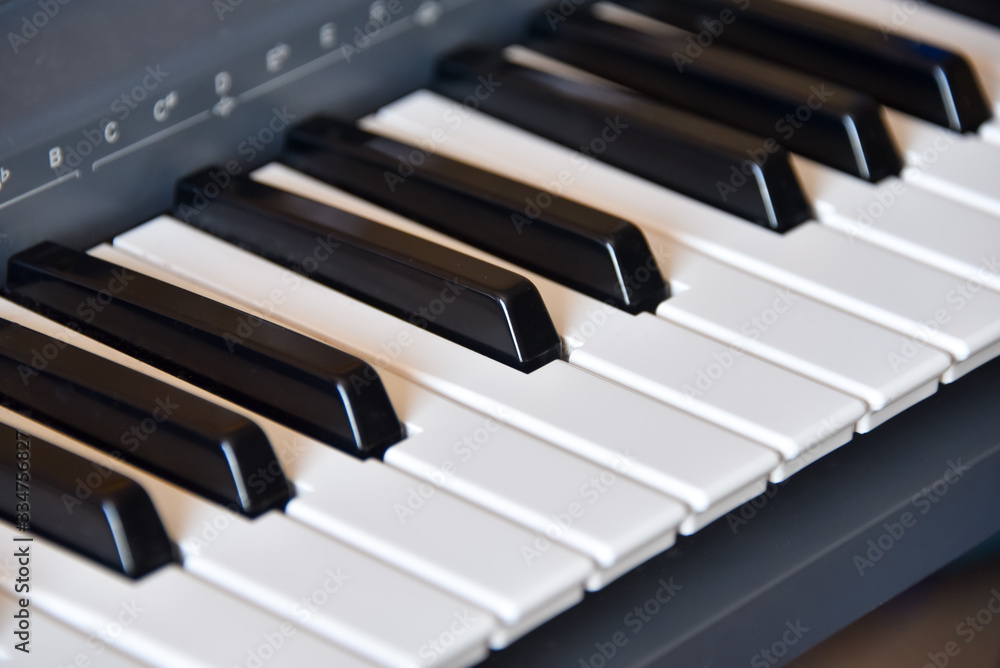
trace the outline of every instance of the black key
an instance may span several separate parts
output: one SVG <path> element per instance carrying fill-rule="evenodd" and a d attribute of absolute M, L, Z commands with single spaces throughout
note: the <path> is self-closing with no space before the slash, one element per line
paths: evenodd
<path fill-rule="evenodd" d="M 764 140 L 727 126 L 652 101 L 633 92 L 596 83 L 571 80 L 505 61 L 500 55 L 467 50 L 443 62 L 433 90 L 520 127 L 666 187 L 776 231 L 786 231 L 811 218 L 811 210 L 793 170 L 786 150 L 779 146 L 773 154 L 757 154 Z"/>
<path fill-rule="evenodd" d="M 358 457 L 382 456 L 386 448 L 404 438 L 404 430 L 374 369 L 356 357 L 246 313 L 176 287 L 53 243 L 44 243 L 12 257 L 8 265 L 8 296 L 22 305 L 193 384 Z"/>
<path fill-rule="evenodd" d="M 899 174 L 903 165 L 875 99 L 847 88 L 717 45 L 704 50 L 697 59 L 687 57 L 691 33 L 655 35 L 603 21 L 588 13 L 551 28 L 549 21 L 536 22 L 536 34 L 542 37 L 528 44 L 535 50 L 653 97 L 657 100 L 690 110 L 765 138 L 761 151 L 778 145 L 858 177 L 872 181 Z"/>
<path fill-rule="evenodd" d="M 930 0 L 933 4 L 984 22 L 1000 27 L 1000 7 L 995 0 Z"/>
<path fill-rule="evenodd" d="M 152 502 L 145 490 L 133 480 L 43 440 L 0 423 L 0 517 L 24 530 L 48 539 L 129 577 L 139 578 L 174 560 L 173 548 Z"/>
<path fill-rule="evenodd" d="M 624 220 L 485 171 L 437 155 L 421 154 L 421 164 L 405 178 L 396 173 L 402 157 L 421 150 L 330 119 L 316 118 L 291 131 L 282 161 L 312 176 L 508 260 L 631 313 L 654 310 L 668 295 L 667 287 L 640 230 Z"/>
<path fill-rule="evenodd" d="M 203 496 L 252 517 L 271 509 L 282 509 L 290 497 L 290 488 L 268 439 L 255 423 L 230 411 L 153 378 L 4 319 L 0 321 L 0 404 L 10 409 L 100 449 Z"/>
<path fill-rule="evenodd" d="M 562 345 L 536 287 L 521 276 L 341 210 L 247 179 L 233 179 L 228 187 L 219 189 L 207 170 L 178 184 L 176 215 L 206 231 L 407 321 L 526 373 L 560 357 Z"/>
<path fill-rule="evenodd" d="M 705 33 L 704 41 L 726 44 L 865 92 L 885 104 L 955 131 L 973 132 L 992 115 L 973 68 L 962 56 L 947 50 L 805 8 L 772 0 L 623 0 L 622 4 L 640 12 L 698 34 Z"/>

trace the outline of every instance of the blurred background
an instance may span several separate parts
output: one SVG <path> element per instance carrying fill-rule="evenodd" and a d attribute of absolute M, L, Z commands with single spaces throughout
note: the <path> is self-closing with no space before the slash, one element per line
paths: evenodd
<path fill-rule="evenodd" d="M 857 621 L 790 664 L 789 668 L 959 668 L 1000 668 L 1000 533 L 959 559 Z"/>

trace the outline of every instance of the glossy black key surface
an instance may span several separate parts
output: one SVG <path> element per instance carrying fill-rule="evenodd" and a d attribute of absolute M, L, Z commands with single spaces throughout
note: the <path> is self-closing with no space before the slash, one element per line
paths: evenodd
<path fill-rule="evenodd" d="M 353 126 L 325 118 L 316 118 L 291 131 L 282 161 L 299 170 L 328 183 L 629 312 L 652 311 L 668 296 L 667 288 L 641 231 L 629 222 L 529 186 L 384 137 L 367 133 Z M 421 152 L 421 162 L 405 178 L 396 174 L 401 157 L 416 151 Z"/>
<path fill-rule="evenodd" d="M 150 497 L 138 483 L 103 466 L 0 422 L 0 517 L 26 531 L 51 540 L 129 577 L 139 578 L 174 560 L 173 548 Z"/>
<path fill-rule="evenodd" d="M 930 0 L 931 3 L 950 10 L 987 23 L 1000 27 L 1000 5 L 994 0 Z"/>
<path fill-rule="evenodd" d="M 514 273 L 341 210 L 244 178 L 233 179 L 227 188 L 219 189 L 207 170 L 178 184 L 176 214 L 182 219 L 210 233 L 402 319 L 526 373 L 561 357 L 561 343 L 538 291 L 528 280 Z M 213 197 L 206 196 L 206 191 L 218 193 Z"/>
<path fill-rule="evenodd" d="M 990 109 L 971 65 L 960 55 L 935 46 L 888 33 L 844 19 L 774 0 L 624 0 L 620 3 L 652 17 L 698 34 L 705 32 L 712 42 L 732 46 L 865 92 L 885 104 L 934 123 L 962 132 L 972 132 L 991 117 Z"/>
<path fill-rule="evenodd" d="M 771 153 L 759 153 L 763 139 L 681 110 L 657 103 L 633 92 L 597 83 L 569 79 L 508 62 L 495 52 L 464 51 L 444 61 L 432 89 L 444 95 L 592 157 L 781 233 L 811 218 L 812 212 L 783 147 Z"/>
<path fill-rule="evenodd" d="M 267 437 L 255 423 L 226 409 L 146 375 L 17 324 L 0 319 L 0 405 L 100 449 L 207 498 L 252 517 L 271 509 L 282 509 L 290 497 L 290 487 Z"/>
<path fill-rule="evenodd" d="M 765 138 L 760 150 L 768 151 L 777 145 L 866 180 L 877 181 L 900 172 L 903 164 L 883 119 L 880 106 L 872 97 L 717 44 L 703 51 L 696 60 L 687 56 L 691 33 L 652 34 L 601 20 L 587 12 L 577 12 L 565 23 L 536 22 L 535 34 L 539 37 L 528 44 L 532 49 L 665 102 L 706 116 Z"/>
<path fill-rule="evenodd" d="M 360 458 L 382 455 L 386 448 L 402 439 L 405 434 L 376 371 L 358 358 L 247 313 L 77 251 L 49 242 L 15 255 L 8 264 L 7 296 L 20 304 L 180 378 L 271 419 Z"/>

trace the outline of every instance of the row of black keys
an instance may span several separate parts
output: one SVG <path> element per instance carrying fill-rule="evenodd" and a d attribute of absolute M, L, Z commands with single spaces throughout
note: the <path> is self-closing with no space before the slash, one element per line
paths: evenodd
<path fill-rule="evenodd" d="M 260 414 L 359 457 L 379 456 L 406 434 L 379 382 L 351 383 L 360 376 L 371 382 L 378 374 L 361 360 L 269 323 L 147 277 L 122 277 L 120 268 L 51 243 L 17 255 L 8 266 L 8 297 L 80 332 Z M 206 170 L 178 187 L 177 213 L 194 225 L 300 272 L 318 236 L 338 245 L 337 262 L 310 267 L 309 276 L 394 315 L 408 319 L 439 292 L 443 280 L 464 287 L 460 303 L 426 326 L 432 331 L 527 373 L 561 356 L 561 344 L 536 289 L 521 276 L 374 223 L 246 179 L 234 179 L 215 197 L 204 197 L 214 171 Z M 531 188 L 431 155 L 414 175 L 389 189 L 383 173 L 412 148 L 323 118 L 293 130 L 283 160 L 293 167 L 627 311 L 652 311 L 670 292 L 661 275 L 634 287 L 620 279 L 654 263 L 642 234 L 628 222 L 558 198 L 528 225 L 515 225 L 524 202 L 539 195 Z M 183 395 L 158 381 L 12 323 L 0 324 L 1 404 L 252 517 L 285 505 L 291 493 L 286 479 L 275 475 L 265 487 L 247 485 L 247 476 L 278 461 L 269 443 L 255 423 L 187 394 L 152 433 L 125 438 L 163 398 Z M 636 129 L 602 158 L 703 200 L 714 187 L 718 170 L 742 163 L 759 139 L 630 93 L 570 82 L 504 62 L 497 54 L 466 52 L 445 63 L 435 89 L 462 101 L 486 74 L 503 79 L 503 94 L 488 97 L 482 109 L 571 146 L 586 140 L 609 112 L 626 116 Z M 732 81 L 726 70 L 747 57 L 718 48 L 682 73 L 662 61 L 674 46 L 628 29 L 604 25 L 583 11 L 553 33 L 530 41 L 533 47 L 664 100 L 683 105 L 746 129 L 795 101 L 816 80 L 775 65 L 752 64 L 759 76 Z M 67 523 L 60 495 L 90 463 L 35 440 L 32 517 L 34 530 L 130 575 L 139 576 L 173 557 L 145 494 L 120 477 L 109 477 L 75 522 Z M 776 3 L 760 0 L 745 15 L 753 30 L 774 30 L 780 17 L 799 16 L 800 49 L 856 50 L 855 58 L 827 58 L 774 48 L 813 64 L 830 80 L 849 76 L 858 88 L 888 95 L 870 58 L 896 58 L 916 76 L 945 73 L 963 112 L 957 129 L 972 130 L 988 116 L 971 73 L 959 58 L 932 50 L 863 49 L 865 32 Z M 850 92 L 822 110 L 829 115 L 795 136 L 803 145 L 789 146 L 830 164 L 872 179 L 899 171 L 899 161 L 872 99 Z M 765 179 L 758 197 L 715 204 L 780 231 L 809 213 L 783 151 L 759 165 Z M 695 20 L 726 3 L 690 0 L 649 3 L 629 3 L 668 21 Z M 0 515 L 15 520 L 13 480 L 21 466 L 15 448 L 0 448 Z M 910 112 L 939 121 L 941 100 L 927 93 Z M 860 128 L 863 161 L 842 134 L 846 118 Z M 111 507 L 136 540 L 122 542 L 107 525 Z M 240 326 L 254 321 L 251 337 L 240 337 Z M 781 221 L 760 216 L 767 209 L 780 213 Z M 4 442 L 17 439 L 7 428 Z"/>
<path fill-rule="evenodd" d="M 622 0 L 621 5 L 706 39 L 711 44 L 689 57 L 692 34 L 654 34 L 599 18 L 593 10 L 579 9 L 567 17 L 552 10 L 536 20 L 525 43 L 534 50 L 625 87 L 617 89 L 580 79 L 574 81 L 508 62 L 497 52 L 465 52 L 445 61 L 433 89 L 570 148 L 579 148 L 599 136 L 609 116 L 626 124 L 629 130 L 602 150 L 601 160 L 775 231 L 784 232 L 811 218 L 813 214 L 789 161 L 789 150 L 871 182 L 900 173 L 903 163 L 879 109 L 883 104 L 959 132 L 975 132 L 992 114 L 971 64 L 956 53 L 776 0 Z M 734 170 L 753 174 L 753 186 L 720 191 L 718 184 L 729 182 Z M 778 131 L 780 119 L 795 118 L 802 109 L 809 109 L 808 123 L 795 123 L 793 132 Z M 483 81 L 499 83 L 496 94 L 476 95 Z"/>
<path fill-rule="evenodd" d="M 379 457 L 406 434 L 374 369 L 362 360 L 252 315 L 50 241 L 15 255 L 8 265 L 6 297 L 76 331 L 259 414 L 360 458 Z M 376 223 L 245 178 L 235 178 L 213 198 L 203 195 L 217 171 L 209 169 L 180 183 L 175 212 L 197 226 L 394 315 L 408 319 L 439 294 L 444 281 L 458 285 L 460 295 L 447 311 L 426 324 L 429 329 L 526 373 L 561 356 L 561 342 L 536 288 L 522 276 Z M 249 480 L 258 470 L 281 471 L 266 435 L 250 420 L 147 376 L 13 322 L 0 321 L 0 404 L 250 517 L 285 506 L 292 492 L 282 474 Z M 569 201 L 557 200 L 519 234 L 511 219 L 525 200 L 539 195 L 529 187 L 434 156 L 388 202 L 413 209 L 418 218 L 631 311 L 651 310 L 667 296 L 667 283 L 657 274 L 633 289 L 614 268 L 656 267 L 642 234 L 629 223 Z M 31 530 L 136 578 L 174 558 L 151 505 L 142 489 L 120 476 L 108 476 L 67 523 L 63 496 L 94 471 L 91 462 L 32 438 Z M 411 148 L 337 122 L 315 119 L 296 129 L 283 159 L 315 173 L 343 170 L 371 188 L 386 186 L 378 161 Z M 0 516 L 16 522 L 16 475 L 24 466 L 14 447 L 16 433 L 4 426 L 0 431 Z M 335 262 L 308 263 L 318 238 L 337 247 Z M 155 430 L 141 427 L 155 419 Z"/>

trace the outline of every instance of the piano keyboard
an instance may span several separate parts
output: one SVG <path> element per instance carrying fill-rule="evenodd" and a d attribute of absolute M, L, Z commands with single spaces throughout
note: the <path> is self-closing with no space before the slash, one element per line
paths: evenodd
<path fill-rule="evenodd" d="M 692 640 L 716 619 L 722 634 L 730 611 L 692 608 L 691 624 L 657 647 L 654 618 L 676 598 L 719 599 L 668 573 L 686 550 L 713 561 L 739 558 L 737 539 L 720 555 L 707 541 L 741 530 L 777 493 L 801 504 L 845 471 L 857 474 L 859 498 L 871 494 L 882 468 L 933 472 L 956 489 L 997 469 L 995 404 L 1000 350 L 1000 131 L 991 116 L 1000 109 L 999 28 L 925 4 L 908 14 L 888 0 L 628 2 L 559 7 L 538 15 L 518 46 L 461 50 L 444 59 L 433 82 L 350 123 L 323 116 L 295 122 L 277 159 L 246 174 L 219 164 L 179 179 L 173 209 L 83 251 L 57 238 L 12 256 L 0 309 L 0 434 L 3 438 L 0 539 L 12 547 L 0 561 L 1 660 L 24 666 L 339 667 L 604 666 L 733 665 L 728 650 Z M 931 403 L 957 420 L 978 410 L 977 455 L 898 459 Z M 548 633 L 601 606 L 614 611 L 614 627 L 554 643 Z M 979 482 L 953 493 L 989 516 L 1000 502 L 995 485 Z M 823 639 L 818 632 L 776 655 L 747 655 L 751 665 L 783 665 Z M 846 567 L 862 577 L 890 548 L 857 555 Z M 817 544 L 811 554 L 789 545 L 787 559 L 821 563 L 834 549 Z M 828 517 L 842 547 L 866 528 Z M 766 605 L 767 587 L 730 602 L 731 607 Z M 944 494 L 930 486 L 909 497 L 930 507 Z M 946 51 L 905 41 L 908 36 L 968 54 L 970 66 Z M 637 572 L 660 574 L 636 600 Z M 431 24 L 440 4 L 426 1 L 416 15 Z M 876 512 L 845 501 L 844 517 Z M 745 40 L 763 34 L 777 46 L 756 48 Z M 993 526 L 980 518 L 962 540 Z M 813 12 L 848 17 L 849 26 Z"/>

